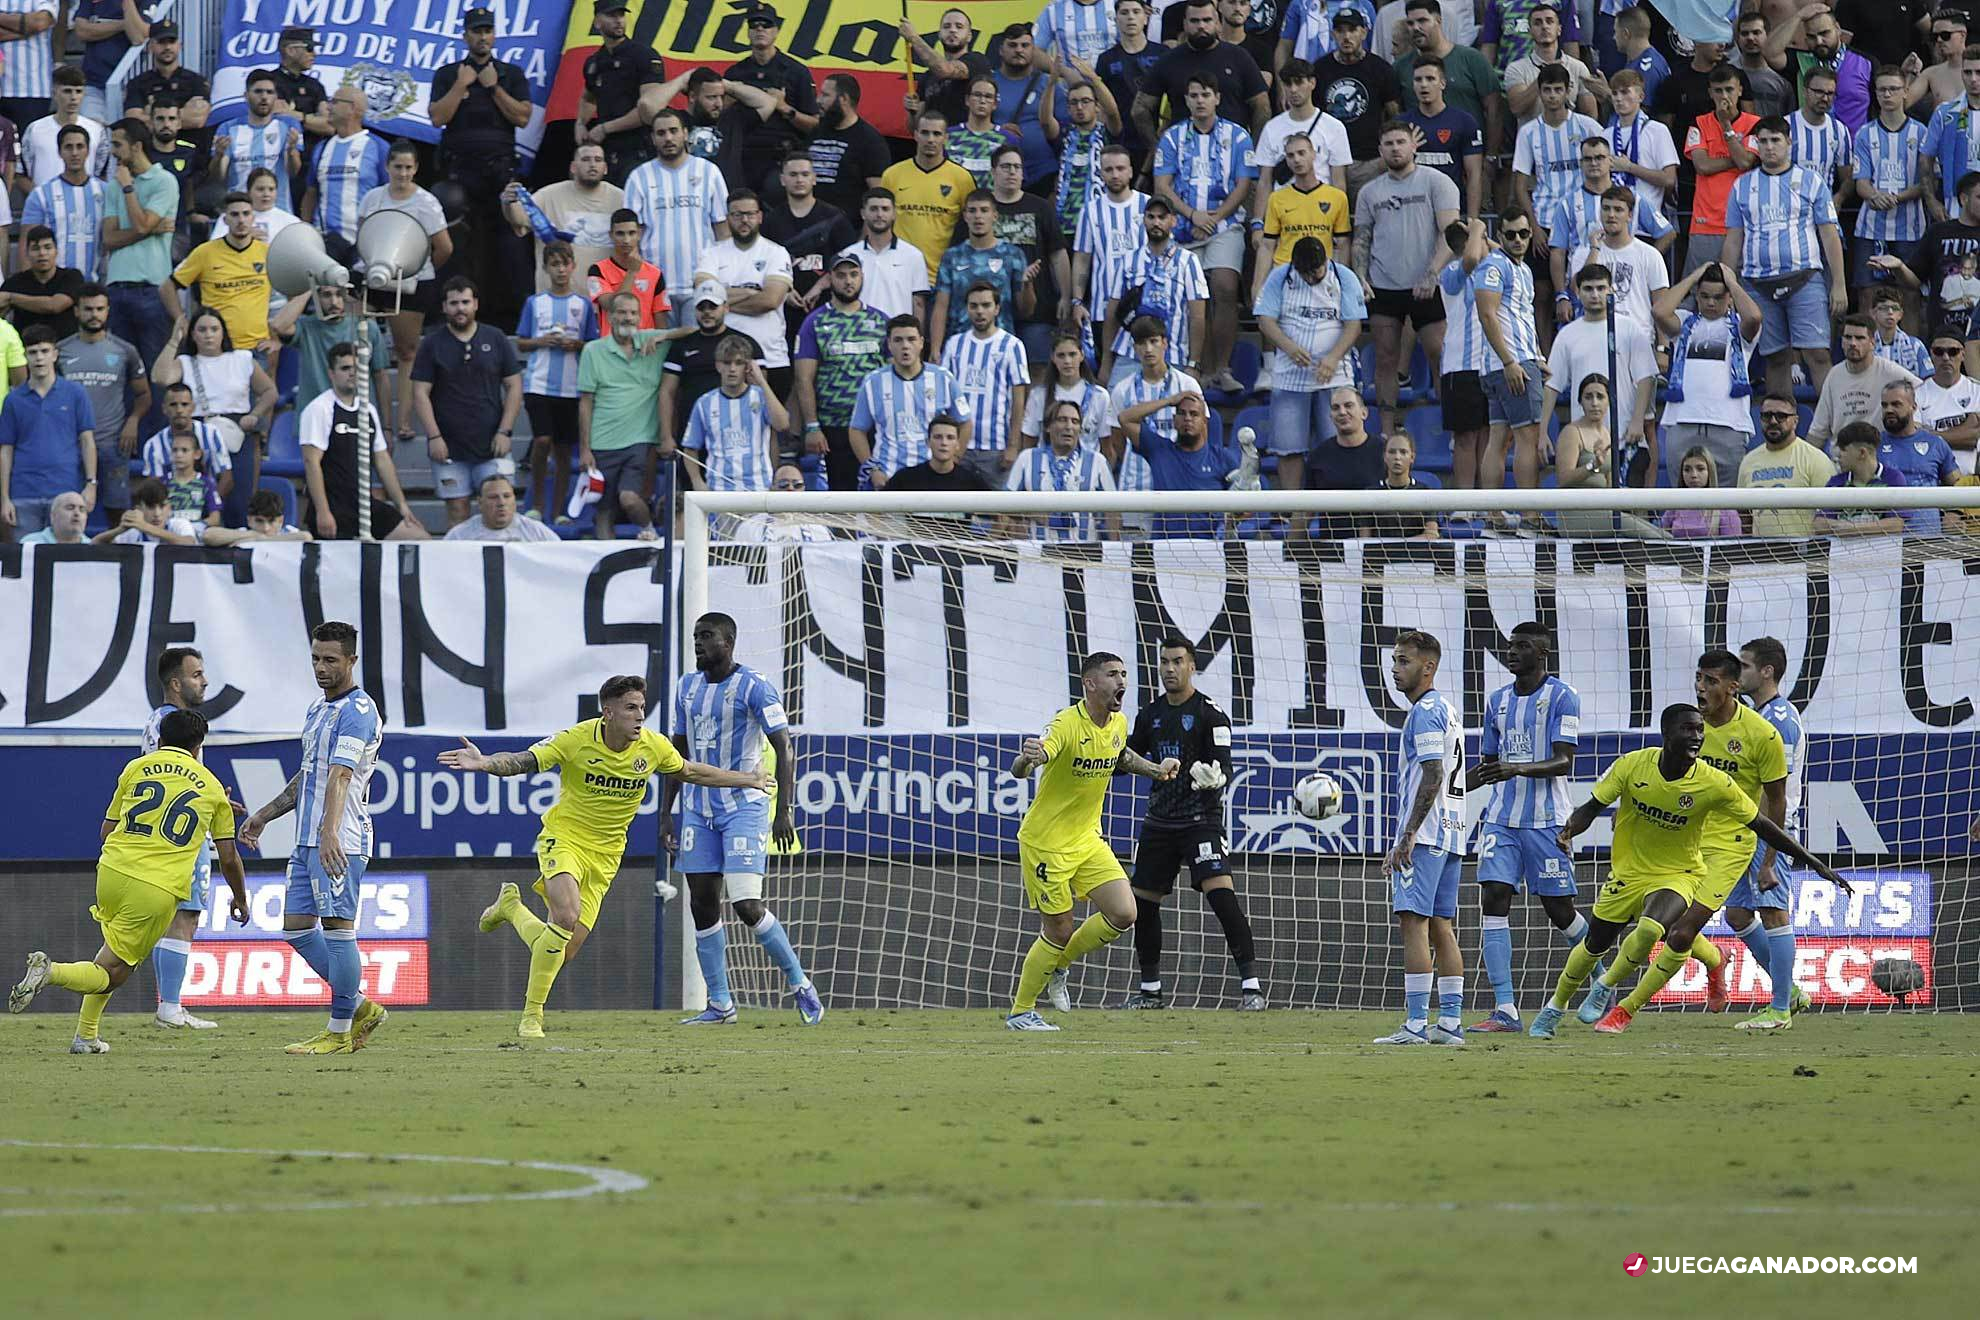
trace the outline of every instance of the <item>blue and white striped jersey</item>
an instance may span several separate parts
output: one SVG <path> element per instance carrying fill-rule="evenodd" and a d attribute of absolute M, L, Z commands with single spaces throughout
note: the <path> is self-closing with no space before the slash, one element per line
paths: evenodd
<path fill-rule="evenodd" d="M 1513 682 L 1493 692 L 1486 705 L 1480 749 L 1482 756 L 1494 756 L 1507 764 L 1527 764 L 1551 758 L 1556 744 L 1579 744 L 1581 702 L 1575 688 L 1550 675 L 1531 694 L 1522 694 Z M 1480 820 L 1513 828 L 1552 829 L 1563 824 L 1572 810 L 1564 775 L 1545 778 L 1518 777 L 1492 785 Z"/>
<path fill-rule="evenodd" d="M 937 364 L 924 364 L 915 378 L 903 378 L 891 363 L 872 372 L 861 382 L 849 427 L 867 432 L 871 439 L 873 460 L 888 477 L 903 468 L 925 462 L 928 456 L 927 437 L 929 418 L 945 411 L 964 421 L 976 421 L 967 395 L 953 375 Z"/>
<path fill-rule="evenodd" d="M 1091 259 L 1090 286 L 1085 295 L 1094 320 L 1102 318 L 1108 300 L 1119 297 L 1126 286 L 1126 271 L 1135 253 L 1147 245 L 1143 219 L 1149 195 L 1131 190 L 1127 202 L 1114 202 L 1104 189 L 1097 190 L 1081 213 L 1073 242 L 1074 251 L 1088 254 Z"/>
<path fill-rule="evenodd" d="M 1539 360 L 1540 354 L 1534 308 L 1534 288 L 1531 268 L 1524 262 L 1515 262 L 1495 249 L 1477 264 L 1470 278 L 1475 295 L 1490 291 L 1499 295 L 1498 323 L 1508 351 L 1521 364 Z M 1505 366 L 1487 338 L 1484 351 L 1485 371 L 1501 370 Z"/>
<path fill-rule="evenodd" d="M 1062 59 L 1078 58 L 1092 64 L 1118 39 L 1111 0 L 1048 0 L 1038 15 L 1033 31 L 1036 49 L 1057 53 Z"/>
<path fill-rule="evenodd" d="M 324 821 L 325 797 L 333 767 L 349 767 L 353 773 L 344 798 L 343 819 L 336 824 L 341 844 L 348 856 L 371 856 L 373 849 L 373 831 L 368 809 L 368 787 L 382 741 L 383 722 L 375 705 L 360 686 L 332 699 L 320 699 L 310 705 L 302 735 L 302 758 L 297 803 L 297 846 L 316 847 Z"/>
<path fill-rule="evenodd" d="M 1934 373 L 1928 348 L 1923 341 L 1898 327 L 1891 342 L 1884 342 L 1880 329 L 1873 337 L 1873 355 L 1903 367 L 1924 381 L 1931 379 Z"/>
<path fill-rule="evenodd" d="M 1012 388 L 1030 383 L 1027 355 L 1022 341 L 1008 331 L 994 326 L 990 335 L 980 339 L 973 328 L 945 340 L 940 366 L 959 382 L 975 418 L 969 449 L 995 452 L 1006 449 L 1016 438 L 1011 434 Z"/>
<path fill-rule="evenodd" d="M 1820 177 L 1807 167 L 1792 165 L 1777 175 L 1758 167 L 1742 175 L 1734 185 L 1727 202 L 1726 227 L 1743 231 L 1740 275 L 1748 282 L 1820 269 L 1823 260 L 1817 232 L 1819 226 L 1835 224 L 1831 193 Z"/>
<path fill-rule="evenodd" d="M 286 161 L 287 151 L 292 143 L 301 149 L 301 129 L 298 120 L 275 115 L 264 125 L 256 126 L 243 119 L 225 125 L 215 131 L 214 146 L 216 154 L 223 141 L 227 148 L 227 189 L 246 192 L 248 176 L 257 168 L 267 168 L 275 175 L 277 190 L 276 207 L 286 211 L 293 210 L 290 177 Z"/>
<path fill-rule="evenodd" d="M 1601 192 L 1590 192 L 1585 186 L 1577 186 L 1562 198 L 1551 215 L 1544 218 L 1551 246 L 1570 253 L 1583 246 L 1592 244 L 1601 232 Z M 1632 225 L 1632 234 L 1654 241 L 1674 231 L 1674 224 L 1646 199 L 1638 195 Z"/>
<path fill-rule="evenodd" d="M 687 758 L 719 769 L 752 771 L 760 768 L 768 735 L 786 728 L 788 723 L 778 690 L 772 682 L 747 666 L 738 665 L 724 678 L 712 681 L 698 669 L 682 676 L 674 700 L 673 733 L 687 741 Z M 683 784 L 680 795 L 684 810 L 708 816 L 767 800 L 769 795 L 760 790 Z"/>
<path fill-rule="evenodd" d="M 704 477 L 710 489 L 717 492 L 769 490 L 773 473 L 771 450 L 773 437 L 764 390 L 750 383 L 740 396 L 731 396 L 718 388 L 702 395 L 694 402 L 682 442 L 683 447 L 704 453 Z"/>
<path fill-rule="evenodd" d="M 1291 57 L 1314 63 L 1335 49 L 1332 31 L 1332 16 L 1345 9 L 1358 9 L 1365 17 L 1367 30 L 1372 33 L 1376 27 L 1376 10 L 1372 0 L 1293 0 L 1286 8 L 1280 38 L 1293 44 Z"/>
<path fill-rule="evenodd" d="M 1199 258 L 1172 238 L 1160 255 L 1144 244 L 1132 255 L 1125 269 L 1124 286 L 1139 291 L 1140 299 L 1135 315 L 1153 315 L 1165 325 L 1168 343 L 1167 361 L 1180 367 L 1193 360 L 1190 339 L 1189 302 L 1198 299 L 1208 300 L 1208 279 Z M 1129 326 L 1133 318 L 1123 316 L 1112 351 L 1118 358 L 1134 351 Z"/>
<path fill-rule="evenodd" d="M 1170 187 L 1189 209 L 1214 212 L 1237 188 L 1241 180 L 1256 179 L 1259 170 L 1252 161 L 1253 143 L 1248 131 L 1220 115 L 1209 132 L 1199 132 L 1188 119 L 1164 131 L 1156 147 L 1153 175 L 1170 179 Z M 1190 221 L 1178 215 L 1174 231 L 1175 243 L 1195 243 L 1213 235 L 1199 232 Z M 1214 234 L 1244 226 L 1247 216 L 1242 205 L 1217 225 Z"/>
<path fill-rule="evenodd" d="M 1452 702 L 1434 688 L 1413 703 L 1401 733 L 1401 769 L 1396 821 L 1400 824 L 1407 821 L 1426 766 L 1441 779 L 1442 789 L 1438 802 L 1426 816 L 1412 842 L 1435 848 L 1452 855 L 1464 854 L 1464 801 L 1459 785 L 1464 764 L 1464 738 L 1462 717 Z"/>
<path fill-rule="evenodd" d="M 171 451 L 172 433 L 169 425 L 143 441 L 138 454 L 143 476 L 165 479 L 172 475 Z M 231 470 L 231 459 L 224 441 L 215 429 L 205 422 L 195 419 L 193 423 L 194 431 L 204 457 L 206 474 L 217 479 L 220 474 Z"/>
<path fill-rule="evenodd" d="M 1787 807 L 1784 827 L 1790 835 L 1798 835 L 1802 824 L 1803 800 L 1803 778 L 1807 762 L 1808 746 L 1801 713 L 1785 695 L 1778 694 L 1757 710 L 1773 726 L 1783 740 L 1788 768 L 1786 791 Z"/>
<path fill-rule="evenodd" d="M 99 278 L 100 241 L 106 194 L 104 182 L 93 177 L 76 186 L 58 176 L 32 190 L 25 202 L 20 216 L 23 229 L 44 224 L 54 231 L 58 244 L 58 262 L 61 267 L 81 271 L 87 280 Z"/>
<path fill-rule="evenodd" d="M 315 215 L 309 218 L 325 235 L 335 233 L 355 243 L 361 201 L 370 190 L 387 185 L 388 142 L 364 128 L 347 138 L 330 137 L 320 142 L 307 172 L 318 199 Z"/>
<path fill-rule="evenodd" d="M 1126 445 L 1124 449 L 1119 469 L 1114 475 L 1115 488 L 1120 491 L 1137 493 L 1154 491 L 1154 477 L 1152 467 L 1133 445 Z M 1139 526 L 1146 526 L 1147 514 L 1131 514 L 1122 516 L 1125 522 Z"/>
<path fill-rule="evenodd" d="M 1872 118 L 1857 131 L 1854 144 L 1854 178 L 1867 181 L 1879 191 L 1896 194 L 1919 184 L 1927 130 L 1919 121 L 1906 117 L 1898 130 L 1887 130 L 1878 118 Z M 1927 217 L 1922 198 L 1914 198 L 1882 211 L 1864 203 L 1859 212 L 1854 232 L 1860 237 L 1889 242 L 1915 242 L 1923 236 Z"/>
<path fill-rule="evenodd" d="M 52 46 L 53 26 L 40 32 L 6 44 L 4 51 L 4 62 L 0 62 L 0 97 L 47 101 L 52 95 L 52 75 L 54 64 Z M 58 7 L 54 0 L 0 0 L 0 13 L 10 13 L 23 17 L 37 12 L 46 13 L 59 24 Z M 42 106 L 40 111 L 47 114 L 47 106 Z"/>
<path fill-rule="evenodd" d="M 1446 328 L 1440 371 L 1445 374 L 1460 372 L 1485 372 L 1488 348 L 1478 317 L 1470 272 L 1466 271 L 1461 258 L 1453 258 L 1439 273 L 1439 287 L 1446 313 Z"/>
<path fill-rule="evenodd" d="M 561 297 L 549 292 L 537 292 L 528 298 L 519 318 L 517 338 L 545 337 L 554 329 L 569 330 L 588 342 L 601 334 L 595 303 L 576 291 Z M 526 353 L 523 380 L 524 393 L 557 398 L 577 398 L 580 350 L 539 347 Z"/>
<path fill-rule="evenodd" d="M 640 246 L 645 259 L 660 267 L 670 297 L 687 295 L 705 250 L 716 242 L 713 225 L 726 222 L 729 189 L 720 171 L 710 160 L 685 155 L 677 167 L 670 168 L 656 157 L 633 169 L 625 184 L 625 205 L 639 214 L 644 230 Z"/>
<path fill-rule="evenodd" d="M 148 755 L 158 750 L 160 743 L 160 730 L 163 719 L 180 708 L 168 703 L 157 707 L 148 718 L 141 737 L 141 755 Z M 203 762 L 204 746 L 193 755 Z"/>
<path fill-rule="evenodd" d="M 1096 449 L 1087 449 L 1075 444 L 1070 453 L 1061 457 L 1050 443 L 1045 443 L 1026 449 L 1013 465 L 1006 486 L 1013 492 L 1055 493 L 1078 493 L 1115 490 L 1115 481 L 1105 455 Z M 1094 514 L 1054 513 L 1032 527 L 1034 539 L 1091 541 L 1098 537 L 1103 516 Z"/>
<path fill-rule="evenodd" d="M 1850 160 L 1853 148 L 1849 129 L 1831 113 L 1820 125 L 1807 121 L 1804 112 L 1798 110 L 1788 115 L 1790 127 L 1790 163 L 1807 167 L 1813 171 L 1824 187 L 1833 190 L 1837 165 Z"/>
<path fill-rule="evenodd" d="M 1337 345 L 1348 324 L 1362 321 L 1368 316 L 1363 288 L 1351 268 L 1339 262 L 1328 261 L 1318 282 L 1310 283 L 1289 264 L 1273 268 L 1262 287 L 1254 308 L 1256 316 L 1275 318 L 1281 331 L 1312 358 L 1314 366 L 1300 367 L 1288 353 L 1278 352 L 1271 382 L 1272 389 L 1311 392 L 1356 384 L 1358 354 L 1344 354 L 1336 371 L 1326 381 L 1318 378 L 1317 367 L 1321 359 Z"/>
<path fill-rule="evenodd" d="M 1171 366 L 1159 380 L 1149 381 L 1139 369 L 1114 385 L 1112 395 L 1117 426 L 1128 426 L 1118 420 L 1124 410 L 1158 399 L 1184 393 L 1202 394 L 1200 383 L 1186 372 Z M 1175 436 L 1174 407 L 1166 407 L 1146 418 L 1138 425 L 1149 426 L 1164 442 L 1173 443 Z M 1131 432 L 1138 428 L 1128 427 Z"/>
<path fill-rule="evenodd" d="M 1581 142 L 1590 137 L 1608 137 L 1596 120 L 1571 111 L 1560 125 L 1549 125 L 1541 115 L 1525 123 L 1518 129 L 1514 159 L 1514 170 L 1531 178 L 1532 209 L 1537 223 L 1546 223 L 1561 200 L 1573 189 L 1580 186 L 1579 155 Z"/>

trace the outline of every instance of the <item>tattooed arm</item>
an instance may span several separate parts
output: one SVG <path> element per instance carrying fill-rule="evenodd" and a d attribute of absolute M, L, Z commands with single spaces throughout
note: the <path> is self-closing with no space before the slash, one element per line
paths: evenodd
<path fill-rule="evenodd" d="M 468 771 L 479 771 L 500 777 L 533 773 L 540 769 L 535 754 L 531 750 L 485 755 L 469 740 L 463 737 L 461 748 L 441 752 L 438 757 L 440 763 L 452 769 Z"/>
<path fill-rule="evenodd" d="M 277 796 L 242 822 L 237 833 L 237 841 L 241 846 L 257 847 L 261 833 L 268 823 L 286 814 L 296 807 L 302 773 L 298 771 Z"/>

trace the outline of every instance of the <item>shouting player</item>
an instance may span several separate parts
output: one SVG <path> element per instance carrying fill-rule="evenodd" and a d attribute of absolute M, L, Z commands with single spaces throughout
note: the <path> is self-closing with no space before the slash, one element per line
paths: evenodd
<path fill-rule="evenodd" d="M 97 872 L 96 901 L 90 912 L 102 929 L 103 943 L 92 962 L 51 963 L 44 951 L 29 954 L 24 977 L 10 993 L 8 1007 L 14 1014 L 24 1011 L 41 989 L 50 984 L 82 994 L 83 1000 L 71 1054 L 104 1054 L 111 1048 L 98 1034 L 107 999 L 154 950 L 190 893 L 195 864 L 211 837 L 232 892 L 230 914 L 243 925 L 248 918 L 244 871 L 234 840 L 234 811 L 225 791 L 197 757 L 207 732 L 206 720 L 193 710 L 174 710 L 157 721 L 157 748 L 131 761 L 122 772 L 101 829 L 102 848 Z"/>
<path fill-rule="evenodd" d="M 1099 828 L 1107 788 L 1116 773 L 1126 772 L 1165 782 L 1177 777 L 1181 762 L 1172 756 L 1154 763 L 1127 746 L 1128 725 L 1120 710 L 1128 682 L 1127 664 L 1113 653 L 1094 652 L 1081 665 L 1082 699 L 1055 716 L 1042 738 L 1025 737 L 1009 773 L 1022 780 L 1042 765 L 1043 775 L 1018 831 L 1020 861 L 1028 902 L 1040 913 L 1040 932 L 1026 953 L 1006 1026 L 1015 1031 L 1059 1031 L 1036 1011 L 1036 1003 L 1048 980 L 1084 955 L 1111 943 L 1136 922 L 1136 901 L 1121 865 Z M 1089 899 L 1097 910 L 1075 928 L 1071 908 L 1077 899 Z"/>
<path fill-rule="evenodd" d="M 1481 954 L 1496 1001 L 1492 1015 L 1471 1029 L 1483 1032 L 1519 1032 L 1522 1028 L 1514 992 L 1510 914 L 1514 893 L 1523 887 L 1536 898 L 1560 937 L 1571 946 L 1585 934 L 1588 920 L 1575 907 L 1576 883 L 1570 858 L 1558 846 L 1558 831 L 1570 812 L 1566 783 L 1580 736 L 1580 700 L 1577 690 L 1551 673 L 1552 634 L 1539 622 L 1527 621 L 1513 628 L 1506 663 L 1515 680 L 1494 692 L 1486 704 L 1479 763 L 1469 775 L 1470 786 L 1491 785 L 1477 838 L 1477 871 L 1481 889 Z"/>
<path fill-rule="evenodd" d="M 682 796 L 682 818 L 678 838 L 672 829 L 675 782 L 664 782 L 660 807 L 664 844 L 688 878 L 697 952 L 709 1006 L 685 1025 L 724 1025 L 737 1020 L 727 974 L 727 937 L 721 908 L 725 893 L 735 913 L 783 973 L 803 1024 L 814 1025 L 825 1015 L 822 1000 L 804 970 L 785 929 L 763 901 L 767 841 L 787 850 L 796 842 L 792 814 L 795 759 L 779 694 L 769 679 L 734 660 L 737 625 L 726 613 L 707 613 L 695 621 L 692 637 L 697 671 L 682 678 L 674 702 L 673 743 L 681 752 L 727 771 L 754 776 L 762 771 L 766 744 L 775 761 L 776 811 L 772 821 L 770 798 L 757 786 L 727 787 L 692 782 Z"/>
<path fill-rule="evenodd" d="M 1690 955 L 1690 946 L 1709 915 L 1691 902 L 1694 889 L 1708 883 L 1701 841 L 1707 817 L 1717 815 L 1742 824 L 1762 840 L 1850 893 L 1847 881 L 1812 856 L 1755 807 L 1731 777 L 1699 758 L 1706 741 L 1706 718 L 1695 705 L 1668 706 L 1660 717 L 1661 747 L 1647 747 L 1618 758 L 1562 828 L 1560 842 L 1566 851 L 1611 803 L 1618 807 L 1611 852 L 1611 878 L 1601 889 L 1591 913 L 1589 932 L 1570 954 L 1550 1003 L 1536 1016 L 1528 1035 L 1552 1039 L 1573 995 L 1587 979 L 1596 961 L 1631 920 L 1641 917 L 1662 934 L 1666 944 L 1644 975 L 1661 974 L 1660 987 Z"/>
<path fill-rule="evenodd" d="M 297 841 L 288 863 L 284 901 L 284 938 L 332 991 L 327 1028 L 310 1038 L 285 1047 L 285 1053 L 303 1055 L 350 1053 L 362 1048 L 388 1015 L 382 1006 L 364 997 L 360 987 L 362 968 L 355 931 L 362 881 L 374 843 L 368 808 L 368 787 L 382 740 L 382 722 L 377 707 L 356 681 L 357 630 L 347 622 L 325 621 L 311 631 L 311 666 L 322 695 L 307 711 L 303 730 L 301 768 L 277 797 L 250 816 L 240 829 L 240 844 L 253 848 L 269 822 L 297 809 Z"/>
<path fill-rule="evenodd" d="M 1727 921 L 1761 967 L 1767 970 L 1771 987 L 1771 1005 L 1734 1025 L 1743 1030 L 1778 1030 L 1790 1028 L 1793 1016 L 1811 1003 L 1807 992 L 1794 982 L 1796 943 L 1792 914 L 1793 887 L 1777 875 L 1774 850 L 1762 843 L 1751 872 L 1743 876 L 1726 900 Z M 1741 691 L 1781 738 L 1787 767 L 1781 825 L 1792 835 L 1799 829 L 1802 775 L 1808 750 L 1800 712 L 1780 690 L 1788 659 L 1782 642 L 1767 635 L 1748 642 L 1739 650 Z"/>
<path fill-rule="evenodd" d="M 1739 701 L 1740 660 L 1723 649 L 1701 654 L 1694 674 L 1694 691 L 1707 728 L 1699 758 L 1730 776 L 1745 796 L 1778 826 L 1786 822 L 1786 759 L 1781 739 L 1769 722 Z M 1723 1012 L 1728 1003 L 1723 952 L 1696 931 L 1715 913 L 1741 879 L 1752 874 L 1759 860 L 1755 837 L 1738 822 L 1722 817 L 1708 817 L 1702 825 L 1700 846 L 1705 868 L 1704 879 L 1693 887 L 1690 910 L 1682 923 L 1695 934 L 1689 953 L 1707 968 L 1709 1012 Z M 1656 919 L 1645 913 L 1622 945 L 1614 966 L 1604 974 L 1579 1011 L 1583 1022 L 1594 1018 L 1596 1030 L 1612 1034 L 1626 1029 L 1635 1014 L 1669 979 L 1651 969 L 1628 996 L 1611 1008 L 1607 1003 L 1635 969 L 1648 960 L 1657 940 L 1666 934 Z"/>
<path fill-rule="evenodd" d="M 213 848 L 210 842 L 202 846 L 192 866 L 189 895 L 180 904 L 165 935 L 154 948 L 152 958 L 159 999 L 154 1021 L 163 1028 L 213 1029 L 219 1024 L 187 1012 L 180 1003 L 191 947 L 209 900 Z M 141 755 L 159 750 L 162 721 L 175 710 L 196 710 L 205 699 L 207 681 L 200 651 L 186 646 L 166 649 L 158 659 L 156 671 L 165 703 L 154 710 L 142 734 Z"/>
<path fill-rule="evenodd" d="M 478 923 L 485 934 L 508 923 L 531 951 L 524 1009 L 516 1032 L 521 1039 L 544 1037 L 543 1007 L 560 968 L 577 955 L 597 921 L 602 903 L 618 872 L 628 832 L 654 773 L 737 787 L 761 786 L 763 776 L 687 763 L 664 737 L 646 727 L 646 682 L 637 675 L 609 677 L 598 692 L 600 715 L 564 730 L 522 751 L 487 755 L 465 737 L 462 747 L 439 753 L 438 761 L 452 769 L 504 777 L 558 769 L 562 780 L 558 798 L 544 814 L 534 849 L 541 874 L 533 889 L 544 898 L 547 921 L 537 917 L 523 904 L 517 884 L 504 883 Z"/>
<path fill-rule="evenodd" d="M 1215 702 L 1195 688 L 1196 649 L 1185 637 L 1171 633 L 1161 644 L 1158 669 L 1165 696 L 1140 709 L 1127 745 L 1140 756 L 1177 759 L 1181 768 L 1178 779 L 1152 787 L 1134 862 L 1133 891 L 1136 898 L 1135 941 L 1140 969 L 1139 992 L 1121 1006 L 1130 1009 L 1162 1009 L 1167 1005 L 1160 970 L 1162 947 L 1162 904 L 1173 889 L 1179 868 L 1188 865 L 1194 886 L 1214 912 L 1224 932 L 1240 980 L 1240 1010 L 1263 1010 L 1267 1003 L 1255 971 L 1253 933 L 1234 889 L 1224 837 L 1222 790 L 1231 778 L 1232 740 L 1230 720 Z"/>
<path fill-rule="evenodd" d="M 1464 839 L 1462 780 L 1464 748 L 1462 716 L 1453 703 L 1434 686 L 1442 652 L 1440 642 L 1426 631 L 1406 630 L 1397 637 L 1392 656 L 1392 681 L 1412 703 L 1401 733 L 1403 769 L 1397 807 L 1401 828 L 1383 866 L 1392 877 L 1392 903 L 1403 945 L 1407 1018 L 1402 1028 L 1373 1042 L 1380 1045 L 1463 1045 L 1462 1008 L 1464 984 L 1462 959 L 1454 930 Z M 1433 948 L 1438 1012 L 1434 1025 L 1428 1017 L 1433 978 Z"/>

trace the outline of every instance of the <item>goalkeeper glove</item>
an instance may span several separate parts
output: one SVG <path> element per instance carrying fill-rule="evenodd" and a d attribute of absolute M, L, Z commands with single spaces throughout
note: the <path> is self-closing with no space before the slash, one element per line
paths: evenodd
<path fill-rule="evenodd" d="M 1190 776 L 1193 786 L 1200 790 L 1209 790 L 1220 789 L 1226 785 L 1227 778 L 1220 763 L 1213 761 L 1199 761 L 1191 765 Z"/>

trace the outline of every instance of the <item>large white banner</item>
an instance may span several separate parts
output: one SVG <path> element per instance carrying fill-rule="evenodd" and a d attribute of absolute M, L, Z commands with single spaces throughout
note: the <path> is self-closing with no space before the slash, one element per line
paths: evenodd
<path fill-rule="evenodd" d="M 707 599 L 740 621 L 739 657 L 779 683 L 795 723 L 809 733 L 1033 731 L 1074 694 L 1080 654 L 1111 649 L 1135 666 L 1138 700 L 1153 695 L 1158 640 L 1177 629 L 1207 653 L 1201 684 L 1247 729 L 1376 732 L 1399 726 L 1405 707 L 1387 683 L 1387 655 L 1398 629 L 1425 628 L 1444 646 L 1439 684 L 1476 720 L 1486 695 L 1509 678 L 1499 659 L 1514 624 L 1536 618 L 1558 631 L 1558 672 L 1582 692 L 1586 730 L 1651 729 L 1662 705 L 1689 700 L 1699 650 L 1772 634 L 1788 647 L 1791 692 L 1819 733 L 1907 733 L 1970 727 L 1980 689 L 1980 560 L 1934 559 L 1893 539 L 1855 543 L 1370 542 L 1316 545 L 1297 555 L 1279 542 L 1067 546 L 856 542 L 717 548 Z M 660 620 L 669 603 L 657 547 L 579 543 L 546 546 L 283 544 L 236 550 L 0 547 L 0 729 L 126 729 L 139 726 L 158 699 L 152 666 L 165 647 L 191 644 L 204 652 L 220 732 L 293 734 L 315 692 L 307 659 L 309 626 L 330 617 L 361 628 L 361 680 L 398 731 L 533 734 L 572 723 L 608 674 L 669 675 Z"/>

